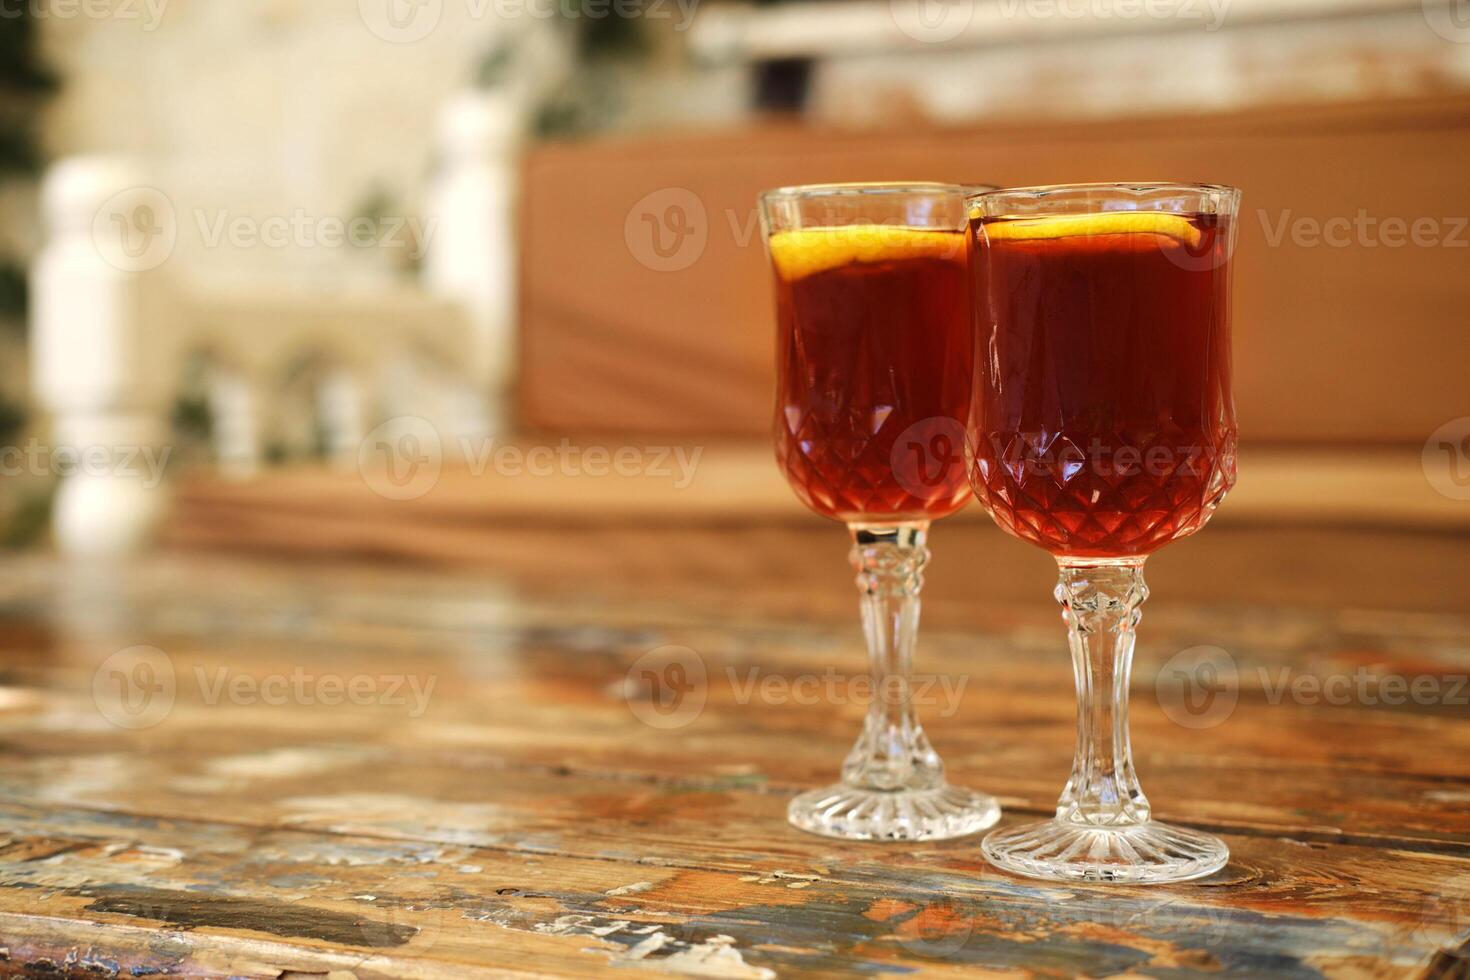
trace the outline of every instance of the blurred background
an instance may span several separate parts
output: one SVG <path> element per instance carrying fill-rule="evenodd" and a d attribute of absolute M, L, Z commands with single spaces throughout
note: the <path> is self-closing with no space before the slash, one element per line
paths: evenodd
<path fill-rule="evenodd" d="M 1470 0 L 0 0 L 0 959 L 0 973 L 349 977 L 648 971 L 732 978 L 895 971 L 1117 975 L 1464 976 L 1470 920 L 1470 178 Z M 1204 181 L 1243 188 L 1232 294 L 1240 481 L 1206 530 L 1152 555 L 1131 714 L 1140 773 L 1163 818 L 1230 836 L 1232 868 L 1195 892 L 1033 890 L 984 869 L 974 841 L 851 850 L 785 827 L 787 798 L 832 780 L 874 694 L 858 695 L 865 661 L 845 532 L 800 505 L 772 460 L 775 311 L 755 196 L 779 184 L 922 179 L 1017 186 L 1082 181 Z M 1007 536 L 974 504 L 932 528 L 917 669 L 939 691 L 920 711 L 954 783 L 994 792 L 1012 820 L 1051 813 L 1077 730 L 1050 555 Z"/>
<path fill-rule="evenodd" d="M 1261 550 L 1231 561 L 1277 563 L 1273 587 L 1329 601 L 1312 576 L 1375 561 L 1374 601 L 1466 605 L 1466 582 L 1425 557 L 1461 555 L 1470 522 L 1470 228 L 1470 9 L 1460 0 L 887 0 L 740 3 L 720 0 L 19 0 L 2 9 L 0 440 L 7 449 L 0 527 L 8 544 L 97 558 L 166 547 L 512 566 L 523 579 L 608 576 L 599 554 L 629 552 L 648 528 L 830 529 L 801 512 L 768 459 L 774 326 L 754 199 L 766 186 L 824 180 L 934 179 L 1018 185 L 1086 180 L 1208 180 L 1244 188 L 1234 314 L 1243 479 L 1216 524 L 1266 529 Z M 667 547 L 637 572 L 717 583 L 729 556 L 707 553 L 691 531 L 681 558 Z M 1047 560 L 1006 541 L 974 507 L 954 521 L 976 539 L 976 563 Z M 824 577 L 846 575 L 836 538 Z"/>

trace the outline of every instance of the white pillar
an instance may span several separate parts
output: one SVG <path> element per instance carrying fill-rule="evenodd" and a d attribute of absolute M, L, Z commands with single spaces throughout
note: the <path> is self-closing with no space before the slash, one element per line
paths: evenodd
<path fill-rule="evenodd" d="M 516 299 L 516 248 L 515 215 L 518 156 L 524 117 L 522 101 L 508 91 L 471 91 L 457 96 L 445 107 L 440 120 L 441 169 L 428 197 L 427 215 L 430 222 L 424 268 L 425 284 L 432 293 L 455 300 L 466 312 L 471 330 L 464 368 L 488 401 L 485 432 L 459 433 L 474 438 L 505 428 L 515 359 Z"/>
<path fill-rule="evenodd" d="M 207 381 L 212 422 L 212 439 L 215 455 L 224 474 L 233 478 L 247 478 L 259 472 L 262 450 L 259 398 L 250 381 L 240 373 L 227 370 L 211 371 Z"/>
<path fill-rule="evenodd" d="M 127 553 L 144 546 L 165 509 L 160 467 L 167 460 L 169 436 L 168 410 L 174 364 L 168 309 L 160 268 L 170 256 L 178 229 L 172 203 L 163 192 L 145 185 L 136 167 L 118 158 L 78 157 L 61 162 L 48 173 L 42 191 L 49 238 L 32 271 L 31 349 L 36 392 L 41 406 L 52 414 L 55 452 L 75 453 L 78 461 L 59 487 L 55 513 L 55 535 L 63 552 L 92 555 Z"/>
<path fill-rule="evenodd" d="M 356 376 L 347 367 L 329 367 L 320 380 L 317 391 L 317 411 L 326 436 L 326 450 L 330 462 L 339 468 L 349 470 L 358 466 L 359 451 L 366 432 L 366 392 Z"/>

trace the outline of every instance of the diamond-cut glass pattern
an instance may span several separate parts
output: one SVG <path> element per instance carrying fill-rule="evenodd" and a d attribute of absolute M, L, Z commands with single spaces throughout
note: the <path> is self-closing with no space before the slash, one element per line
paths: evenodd
<path fill-rule="evenodd" d="M 1003 528 L 1062 557 L 1109 558 L 1147 555 L 1169 541 L 1198 531 L 1235 482 L 1236 429 L 1230 391 L 1229 229 L 1216 214 L 1171 215 L 1135 212 L 1129 222 L 1189 229 L 1192 234 L 1071 233 L 1083 225 L 1112 229 L 1117 215 L 1058 218 L 1056 235 L 1033 233 L 991 234 L 988 218 L 975 223 L 974 275 L 977 325 L 983 356 L 977 366 L 977 396 L 970 432 L 974 491 Z"/>
<path fill-rule="evenodd" d="M 1110 557 L 1148 554 L 1171 540 L 1199 530 L 1236 481 L 1236 433 L 1233 427 L 1188 432 L 1122 432 L 1071 438 L 1058 432 L 1043 448 L 1019 433 L 983 432 L 973 471 L 977 496 L 1003 528 L 1056 554 L 1078 557 Z"/>
<path fill-rule="evenodd" d="M 799 498 L 819 514 L 847 521 L 914 520 L 944 516 L 962 507 L 971 497 L 963 451 L 973 372 L 973 330 L 970 289 L 962 233 L 925 231 L 922 247 L 896 246 L 895 256 L 825 268 L 790 282 L 777 274 L 779 389 L 774 433 L 778 461 Z M 897 241 L 903 230 L 886 230 Z"/>

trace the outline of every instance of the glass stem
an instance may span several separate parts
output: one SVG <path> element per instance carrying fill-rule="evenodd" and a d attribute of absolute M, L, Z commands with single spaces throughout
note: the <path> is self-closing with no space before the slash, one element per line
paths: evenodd
<path fill-rule="evenodd" d="M 913 712 L 911 672 L 919 620 L 923 569 L 930 556 L 925 544 L 928 521 L 889 525 L 849 524 L 853 545 L 850 557 L 857 574 L 863 625 L 871 662 L 872 698 L 861 735 L 843 765 L 843 781 L 850 786 L 878 791 L 927 790 L 943 785 L 944 768 Z"/>
<path fill-rule="evenodd" d="M 1148 822 L 1151 810 L 1134 771 L 1129 737 L 1128 694 L 1136 626 L 1141 616 L 1140 607 L 1149 594 L 1143 578 L 1143 558 L 1103 563 L 1060 561 L 1060 579 L 1055 591 L 1067 625 L 1078 698 L 1078 727 L 1076 751 L 1071 776 L 1058 804 L 1057 820 L 1094 827 L 1126 827 Z"/>

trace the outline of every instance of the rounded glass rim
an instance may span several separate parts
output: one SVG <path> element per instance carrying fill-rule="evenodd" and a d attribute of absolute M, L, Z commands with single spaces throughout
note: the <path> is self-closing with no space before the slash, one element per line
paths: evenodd
<path fill-rule="evenodd" d="M 1223 194 L 1238 198 L 1241 194 L 1240 189 L 1230 185 L 1201 182 L 1155 181 L 1106 181 L 993 188 L 965 193 L 967 203 L 980 198 L 1001 198 L 1014 195 L 1019 198 L 1043 198 L 1049 195 L 1071 192 L 1104 192 L 1108 191 L 1150 193 L 1165 193 L 1169 192 Z"/>
<path fill-rule="evenodd" d="M 762 201 L 788 200 L 818 197 L 860 196 L 893 194 L 958 193 L 962 198 L 996 189 L 993 185 L 955 183 L 931 181 L 882 181 L 878 182 L 837 182 L 782 186 L 764 191 L 758 197 Z M 983 192 L 977 188 L 987 188 Z"/>

